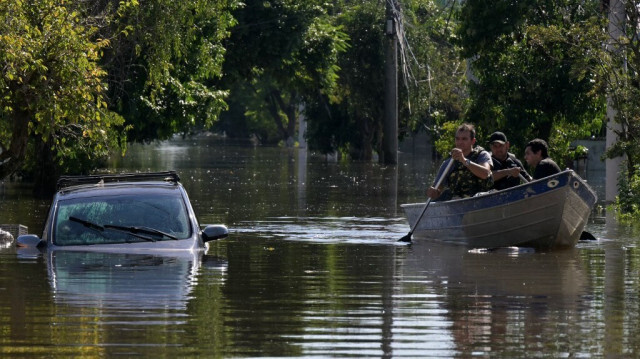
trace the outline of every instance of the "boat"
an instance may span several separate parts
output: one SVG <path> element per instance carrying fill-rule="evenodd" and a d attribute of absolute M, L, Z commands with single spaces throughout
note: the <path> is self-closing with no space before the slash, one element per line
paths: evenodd
<path fill-rule="evenodd" d="M 579 176 L 571 168 L 557 174 L 499 191 L 490 191 L 468 198 L 430 203 L 423 214 L 426 203 L 414 203 L 401 205 L 413 230 L 413 238 L 441 241 L 476 248 L 527 247 L 547 249 L 575 246 L 580 238 L 597 199 L 595 191 Z"/>

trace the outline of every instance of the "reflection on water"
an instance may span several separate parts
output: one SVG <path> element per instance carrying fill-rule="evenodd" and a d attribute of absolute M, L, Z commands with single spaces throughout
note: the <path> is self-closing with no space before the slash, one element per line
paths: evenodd
<path fill-rule="evenodd" d="M 398 204 L 420 200 L 436 166 L 419 157 L 401 153 L 398 167 L 385 167 L 370 163 L 329 163 L 300 150 L 248 147 L 200 139 L 133 147 L 125 158 L 115 158 L 111 166 L 116 171 L 177 169 L 201 223 L 226 223 L 231 231 L 230 238 L 212 243 L 205 254 L 160 257 L 61 252 L 18 255 L 14 248 L 0 248 L 0 357 L 155 357 L 511 357 L 640 357 L 640 327 L 640 253 L 635 236 L 601 218 L 586 227 L 601 240 L 581 243 L 574 250 L 539 252 L 520 248 L 488 251 L 417 241 L 410 245 L 396 242 L 410 230 Z M 0 222 L 41 226 L 47 201 L 29 198 L 24 189 L 9 186 L 0 192 Z"/>
<path fill-rule="evenodd" d="M 444 245 L 433 244 L 422 246 L 413 246 L 403 265 L 403 282 L 411 283 L 402 294 L 402 298 L 407 305 L 402 341 L 425 341 L 423 332 L 428 332 L 434 320 L 431 315 L 436 307 L 445 318 L 447 325 L 442 329 L 448 333 L 448 341 L 457 354 L 466 357 L 479 353 L 488 353 L 499 347 L 507 354 L 512 346 L 516 349 L 539 344 L 541 337 L 554 337 L 557 328 L 549 327 L 549 321 L 555 321 L 559 313 L 571 312 L 580 313 L 587 308 L 582 302 L 588 302 L 591 290 L 577 251 L 555 252 L 542 254 L 514 249 L 487 252 L 469 251 L 463 248 Z M 579 316 L 564 324 L 588 327 L 589 322 L 581 323 Z M 540 349 L 528 349 L 531 356 Z"/>
<path fill-rule="evenodd" d="M 82 307 L 95 307 L 143 310 L 155 309 L 184 310 L 191 292 L 196 283 L 195 277 L 200 265 L 201 253 L 195 252 L 177 253 L 164 255 L 126 254 L 118 253 L 86 252 L 58 250 L 49 252 L 46 256 L 48 273 L 54 299 L 56 303 L 65 304 Z"/>

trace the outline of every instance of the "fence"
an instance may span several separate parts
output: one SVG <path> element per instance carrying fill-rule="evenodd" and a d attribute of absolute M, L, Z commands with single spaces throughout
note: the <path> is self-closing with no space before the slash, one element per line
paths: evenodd
<path fill-rule="evenodd" d="M 8 232 L 12 235 L 15 240 L 19 237 L 17 236 L 28 234 L 28 227 L 24 225 L 18 224 L 0 224 L 0 229 L 1 229 Z"/>

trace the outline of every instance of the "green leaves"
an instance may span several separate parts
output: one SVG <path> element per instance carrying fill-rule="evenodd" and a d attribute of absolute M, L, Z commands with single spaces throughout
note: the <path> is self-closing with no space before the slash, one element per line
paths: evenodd
<path fill-rule="evenodd" d="M 107 154 L 105 149 L 114 144 L 111 132 L 123 122 L 121 117 L 105 110 L 105 86 L 103 79 L 106 73 L 97 65 L 98 55 L 105 43 L 91 40 L 96 29 L 84 24 L 80 13 L 69 4 L 53 0 L 44 0 L 30 3 L 10 1 L 0 3 L 0 17 L 9 20 L 0 22 L 0 66 L 4 69 L 0 84 L 0 105 L 3 122 L 14 124 L 10 126 L 3 126 L 1 135 L 2 147 L 11 149 L 0 154 L 4 158 L 10 158 L 9 165 L 0 169 L 0 178 L 18 169 L 26 154 L 26 137 L 34 135 L 38 141 L 50 142 L 59 162 L 73 150 L 88 151 L 98 156 Z M 15 131 L 23 127 L 24 131 Z"/>
<path fill-rule="evenodd" d="M 460 44 L 464 47 L 463 55 L 472 58 L 471 69 L 477 81 L 470 85 L 471 102 L 468 114 L 469 119 L 489 131 L 500 129 L 506 131 L 511 142 L 522 148 L 523 144 L 536 136 L 549 140 L 551 147 L 561 154 L 569 146 L 564 144 L 579 137 L 564 137 L 563 127 L 570 125 L 589 130 L 572 132 L 576 136 L 599 134 L 602 128 L 604 113 L 604 93 L 597 81 L 601 71 L 599 64 L 601 60 L 604 38 L 602 18 L 597 2 L 568 1 L 494 1 L 490 7 L 481 1 L 474 0 L 465 2 L 460 13 Z"/>
<path fill-rule="evenodd" d="M 226 106 L 225 99 L 227 92 L 216 87 L 216 83 L 221 74 L 225 51 L 223 43 L 235 21 L 230 12 L 240 4 L 236 0 L 190 0 L 186 1 L 154 0 L 141 3 L 134 1 L 121 2 L 116 12 L 111 14 L 109 27 L 102 29 L 103 37 L 118 36 L 102 61 L 110 75 L 109 90 L 110 105 L 121 113 L 131 126 L 130 138 L 139 141 L 148 141 L 168 138 L 176 133 L 187 133 L 200 128 L 208 128 L 213 124 L 219 114 Z"/>
<path fill-rule="evenodd" d="M 347 47 L 347 36 L 335 23 L 335 18 L 329 15 L 332 5 L 321 1 L 274 0 L 270 1 L 250 0 L 234 12 L 239 24 L 231 30 L 231 35 L 227 43 L 227 52 L 225 58 L 223 83 L 231 89 L 231 96 L 229 100 L 233 107 L 238 106 L 234 113 L 222 115 L 230 122 L 245 122 L 241 125 L 228 125 L 226 129 L 244 127 L 244 131 L 253 131 L 265 142 L 289 141 L 295 133 L 298 108 L 306 99 L 316 97 L 322 94 L 334 95 L 339 74 L 338 57 Z"/>

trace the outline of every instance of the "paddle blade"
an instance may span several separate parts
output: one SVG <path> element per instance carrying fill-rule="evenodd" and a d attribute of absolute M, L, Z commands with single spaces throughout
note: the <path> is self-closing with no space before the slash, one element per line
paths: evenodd
<path fill-rule="evenodd" d="M 580 240 L 597 240 L 597 238 L 590 233 L 586 231 L 584 231 L 581 233 Z"/>
<path fill-rule="evenodd" d="M 408 234 L 399 239 L 398 242 L 411 242 L 412 233 L 408 233 Z"/>

